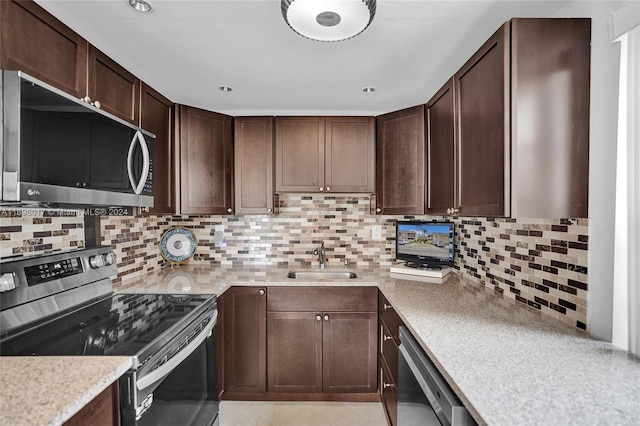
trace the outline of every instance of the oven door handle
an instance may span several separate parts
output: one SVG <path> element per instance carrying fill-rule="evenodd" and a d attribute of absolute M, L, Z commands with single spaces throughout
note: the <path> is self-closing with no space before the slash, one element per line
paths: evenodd
<path fill-rule="evenodd" d="M 166 377 L 174 369 L 192 353 L 211 335 L 211 332 L 217 321 L 218 311 L 216 310 L 211 319 L 203 331 L 183 349 L 170 359 L 159 367 L 155 369 L 150 373 L 136 380 L 136 388 L 141 391 Z"/>

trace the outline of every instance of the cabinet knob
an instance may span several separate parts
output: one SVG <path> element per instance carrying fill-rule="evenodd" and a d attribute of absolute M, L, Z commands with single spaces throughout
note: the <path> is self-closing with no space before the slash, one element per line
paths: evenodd
<path fill-rule="evenodd" d="M 321 315 L 316 315 L 316 321 L 321 321 L 322 318 Z"/>
<path fill-rule="evenodd" d="M 320 187 L 319 190 L 321 192 L 325 191 L 324 190 L 324 187 Z"/>
<path fill-rule="evenodd" d="M 387 383 L 383 382 L 383 389 L 385 389 L 395 386 L 391 383 Z"/>
<path fill-rule="evenodd" d="M 267 211 L 269 213 L 270 213 L 274 210 L 272 208 L 268 208 Z"/>
<path fill-rule="evenodd" d="M 81 100 L 87 103 L 91 104 L 91 98 L 88 96 L 83 97 L 85 98 L 81 98 Z"/>
<path fill-rule="evenodd" d="M 100 101 L 96 101 L 93 103 L 93 107 L 94 106 L 99 109 L 101 108 L 101 104 Z"/>
<path fill-rule="evenodd" d="M 385 303 L 384 305 L 383 303 L 383 309 L 387 310 L 388 309 L 392 309 L 392 305 L 389 305 Z"/>
<path fill-rule="evenodd" d="M 327 321 L 329 320 L 329 316 L 325 314 L 324 316 L 324 320 Z"/>
<path fill-rule="evenodd" d="M 382 208 L 378 207 L 376 209 L 376 213 L 380 213 L 382 212 Z"/>
<path fill-rule="evenodd" d="M 447 208 L 447 214 L 450 214 L 448 215 L 452 214 L 452 210 L 454 209 L 450 208 Z"/>
<path fill-rule="evenodd" d="M 328 185 L 326 188 L 326 191 L 331 191 L 331 189 Z"/>
<path fill-rule="evenodd" d="M 233 211 L 233 209 L 229 207 L 230 208 L 228 208 L 225 210 L 229 213 L 232 213 Z"/>
<path fill-rule="evenodd" d="M 261 296 L 265 294 L 265 290 L 264 289 L 260 289 L 259 291 L 259 295 L 261 295 Z"/>
<path fill-rule="evenodd" d="M 383 335 L 383 341 L 393 340 L 392 339 L 394 338 L 391 336 Z"/>
<path fill-rule="evenodd" d="M 455 208 L 453 210 L 452 208 L 452 213 L 455 214 L 459 214 L 460 210 L 461 209 Z"/>

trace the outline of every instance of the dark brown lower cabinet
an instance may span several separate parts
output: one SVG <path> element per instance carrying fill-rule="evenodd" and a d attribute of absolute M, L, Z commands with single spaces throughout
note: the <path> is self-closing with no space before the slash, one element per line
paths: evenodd
<path fill-rule="evenodd" d="M 397 387 L 395 382 L 389 372 L 386 364 L 381 357 L 380 364 L 380 380 L 381 398 L 387 417 L 388 422 L 391 426 L 395 426 L 397 423 Z"/>
<path fill-rule="evenodd" d="M 66 426 L 120 426 L 119 396 L 118 381 L 116 381 L 95 398 L 64 424 Z"/>
<path fill-rule="evenodd" d="M 397 395 L 399 344 L 400 344 L 399 335 L 399 327 L 404 326 L 403 322 L 391 304 L 382 293 L 379 293 L 379 314 L 380 360 L 379 364 L 380 386 L 380 396 L 390 425 L 395 426 L 397 422 Z"/>
<path fill-rule="evenodd" d="M 266 294 L 265 288 L 249 287 L 231 287 L 218 302 L 222 306 L 224 330 L 224 368 L 224 382 L 227 393 L 261 393 L 266 392 Z"/>

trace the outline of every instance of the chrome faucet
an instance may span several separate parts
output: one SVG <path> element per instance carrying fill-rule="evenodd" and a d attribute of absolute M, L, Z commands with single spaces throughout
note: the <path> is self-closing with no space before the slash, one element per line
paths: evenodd
<path fill-rule="evenodd" d="M 319 263 L 320 268 L 323 269 L 325 268 L 326 258 L 324 243 L 325 242 L 321 242 L 321 246 L 320 247 L 315 249 L 313 252 L 314 255 L 318 255 Z"/>

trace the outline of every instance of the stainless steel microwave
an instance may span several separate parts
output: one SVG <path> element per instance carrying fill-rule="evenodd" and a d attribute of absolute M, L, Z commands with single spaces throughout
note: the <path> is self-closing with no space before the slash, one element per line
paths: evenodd
<path fill-rule="evenodd" d="M 1 75 L 0 82 L 1 88 L 0 109 L 2 120 L 0 153 L 2 157 L 1 170 L 2 203 L 36 203 L 47 205 L 142 206 L 153 207 L 153 143 L 154 135 L 19 71 L 0 70 Z"/>

